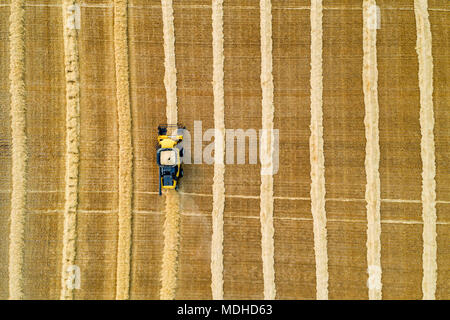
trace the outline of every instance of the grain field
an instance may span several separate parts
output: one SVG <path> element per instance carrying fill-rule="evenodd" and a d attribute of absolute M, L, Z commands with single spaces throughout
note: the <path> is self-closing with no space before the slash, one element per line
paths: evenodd
<path fill-rule="evenodd" d="M 449 35 L 450 4 L 447 0 L 0 0 L 0 299 L 387 299 L 450 299 L 450 147 Z M 166 190 L 159 197 L 159 173 L 156 161 L 157 126 L 165 123 L 186 125 L 185 145 L 187 157 L 178 191 Z"/>

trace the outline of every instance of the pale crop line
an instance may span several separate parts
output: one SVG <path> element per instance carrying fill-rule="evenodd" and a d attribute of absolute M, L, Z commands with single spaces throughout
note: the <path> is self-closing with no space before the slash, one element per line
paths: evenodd
<path fill-rule="evenodd" d="M 261 47 L 261 76 L 262 99 L 262 128 L 267 133 L 262 135 L 261 144 L 261 155 L 266 158 L 266 163 L 261 164 L 260 210 L 262 259 L 263 265 L 264 293 L 264 299 L 275 299 L 276 295 L 274 260 L 274 251 L 273 200 L 273 176 L 272 172 L 274 144 L 273 127 L 274 110 L 273 95 L 274 88 L 272 70 L 272 25 L 271 0 L 260 0 L 260 25 Z"/>
<path fill-rule="evenodd" d="M 167 120 L 168 124 L 177 124 L 178 119 L 177 114 L 177 79 L 176 72 L 177 74 L 175 59 L 175 39 L 173 17 L 173 11 L 172 0 L 161 0 L 162 8 L 163 27 L 164 45 L 164 52 L 165 58 L 164 62 L 165 68 L 164 83 L 166 91 L 167 108 L 166 110 Z"/>
<path fill-rule="evenodd" d="M 81 3 L 79 7 L 94 8 L 103 8 L 108 9 L 114 6 L 111 4 L 95 4 Z M 337 7 L 325 6 L 322 8 L 325 10 L 362 10 L 362 7 L 349 7 L 341 6 Z M 128 8 L 139 9 L 160 9 L 162 5 L 130 5 L 129 3 Z M 179 5 L 178 3 L 177 8 L 203 9 L 211 9 L 211 5 Z M 310 6 L 298 6 L 296 7 L 274 7 L 273 10 L 310 10 Z M 46 4 L 26 3 L 24 7 L 62 7 L 58 4 Z M 229 9 L 238 10 L 257 10 L 260 9 L 256 6 L 233 6 Z M 412 7 L 383 7 L 383 10 L 392 10 L 411 11 L 415 9 Z M 439 11 L 446 12 L 450 11 L 450 9 L 440 8 L 428 8 L 428 11 Z M 10 7 L 10 4 L 0 4 L 0 7 Z"/>
<path fill-rule="evenodd" d="M 366 243 L 367 249 L 368 279 L 367 283 L 369 292 L 369 299 L 373 300 L 382 298 L 382 284 L 381 279 L 382 275 L 381 264 L 381 227 L 380 208 L 381 204 L 379 164 L 380 160 L 379 131 L 378 125 L 379 121 L 378 87 L 377 89 L 378 77 L 376 40 L 377 32 L 377 12 L 375 0 L 364 0 L 363 5 L 363 85 L 365 108 L 365 117 L 364 121 L 365 125 L 366 147 L 365 167 L 367 183 L 366 188 L 365 197 L 367 205 L 367 239 Z"/>
<path fill-rule="evenodd" d="M 323 11 L 322 0 L 313 0 L 311 3 L 311 11 L 310 15 L 311 27 L 311 74 L 310 78 L 311 92 L 311 119 L 310 152 L 311 174 L 311 187 L 310 191 L 311 199 L 311 208 L 313 219 L 314 243 L 316 267 L 316 298 L 322 300 L 328 299 L 328 277 L 327 231 L 326 227 L 327 221 L 325 206 L 325 174 L 323 140 L 323 75 L 322 57 L 323 41 L 323 32 L 322 25 Z"/>
<path fill-rule="evenodd" d="M 162 215 L 163 213 L 159 211 L 149 210 L 134 210 L 133 213 L 136 214 L 149 214 Z"/>
<path fill-rule="evenodd" d="M 118 116 L 119 146 L 119 201 L 118 224 L 119 222 L 117 257 L 116 292 L 116 299 L 128 299 L 130 288 L 131 251 L 132 213 L 132 195 L 133 183 L 132 179 L 133 167 L 133 158 L 132 137 L 131 128 L 132 124 L 129 85 L 128 40 L 127 0 L 114 0 L 114 45 L 115 59 L 116 81 L 116 95 Z"/>
<path fill-rule="evenodd" d="M 381 199 L 381 202 L 392 203 L 421 203 L 421 200 L 411 200 L 395 199 Z"/>
<path fill-rule="evenodd" d="M 175 299 L 178 267 L 179 234 L 180 212 L 179 194 L 174 190 L 168 190 L 165 194 L 166 198 L 165 215 L 165 219 L 163 232 L 164 238 L 164 244 L 161 273 L 161 282 L 160 299 Z M 162 10 L 163 26 L 165 65 L 164 85 L 165 85 L 167 105 L 166 110 L 167 124 L 177 124 L 178 119 L 177 110 L 177 83 L 175 57 L 175 39 L 173 17 L 173 9 L 172 0 L 162 0 L 161 3 Z"/>
<path fill-rule="evenodd" d="M 402 224 L 423 225 L 423 220 L 398 220 L 386 219 L 381 221 L 382 224 Z M 90 214 L 94 213 L 99 214 L 115 214 L 118 212 L 115 210 L 80 210 L 79 208 L 78 213 L 85 214 Z M 33 210 L 26 212 L 29 214 L 63 214 L 65 211 L 56 209 L 54 210 Z M 330 222 L 337 222 L 360 223 L 367 223 L 367 220 L 353 219 L 342 219 L 328 218 L 327 221 Z M 274 220 L 281 220 L 304 221 L 313 221 L 313 218 L 299 217 L 280 217 L 274 216 Z M 133 213 L 137 214 L 162 215 L 163 213 L 159 211 L 149 210 L 133 210 Z M 224 218 L 260 219 L 260 216 L 236 216 L 226 215 Z M 209 217 L 209 215 L 205 213 L 206 214 L 198 213 L 183 212 L 179 215 Z M 436 222 L 437 225 L 450 225 L 450 222 L 442 221 L 440 222 Z"/>
<path fill-rule="evenodd" d="M 427 0 L 415 0 L 414 5 L 417 33 L 417 40 L 416 49 L 418 57 L 419 69 L 420 109 L 421 143 L 422 173 L 422 205 L 423 209 L 422 214 L 424 226 L 423 227 L 423 279 L 422 283 L 423 299 L 435 299 L 437 276 L 437 263 L 436 259 L 437 255 L 436 228 L 436 184 L 435 177 L 436 173 L 435 154 L 434 129 L 433 92 L 433 73 L 432 40 L 428 11 L 428 5 Z"/>
<path fill-rule="evenodd" d="M 422 203 L 422 200 L 418 200 L 410 199 L 412 200 L 404 199 L 381 199 L 381 202 L 390 203 Z M 355 198 L 325 198 L 326 202 L 330 201 L 343 202 L 366 202 L 366 200 L 362 198 L 361 199 Z M 282 200 L 305 201 L 309 201 L 312 200 L 308 197 L 286 197 L 274 196 L 274 200 Z M 226 194 L 224 198 L 231 198 L 254 199 L 260 199 L 260 196 L 239 195 L 233 194 Z M 180 190 L 179 194 L 183 195 L 205 197 L 212 197 L 212 194 L 193 193 L 187 192 L 181 192 Z M 157 195 L 159 192 L 135 191 L 136 194 L 146 194 Z M 438 204 L 450 204 L 450 201 L 439 200 L 435 202 Z M 94 191 L 84 191 L 87 192 L 96 192 Z M 10 192 L 8 191 L 0 191 L 1 192 Z M 112 191 L 103 191 L 106 192 L 114 192 Z M 31 191 L 27 191 L 30 193 Z"/>
<path fill-rule="evenodd" d="M 23 281 L 24 239 L 24 228 L 26 209 L 26 186 L 27 154 L 26 145 L 27 141 L 26 132 L 26 117 L 25 66 L 25 51 L 24 0 L 12 0 L 11 5 L 9 34 L 10 48 L 10 72 L 9 76 L 10 82 L 11 110 L 12 163 L 12 183 L 9 246 L 9 299 L 24 299 L 23 286 Z"/>
<path fill-rule="evenodd" d="M 74 12 L 70 10 L 71 6 L 75 5 L 76 0 L 64 0 L 62 7 L 64 46 L 65 72 L 66 88 L 66 133 L 65 186 L 64 224 L 63 237 L 62 262 L 61 287 L 60 299 L 73 299 L 73 291 L 72 287 L 68 282 L 70 274 L 68 269 L 74 265 L 76 256 L 77 225 L 78 192 L 79 178 L 79 158 L 80 122 L 80 98 L 79 65 L 78 34 L 71 21 L 73 17 Z"/>
<path fill-rule="evenodd" d="M 178 263 L 179 237 L 180 212 L 179 195 L 175 190 L 167 190 L 166 196 L 165 219 L 163 230 L 164 240 L 164 244 L 161 273 L 161 280 L 162 282 L 160 294 L 160 299 L 166 300 L 175 299 L 177 281 Z"/>
<path fill-rule="evenodd" d="M 225 201 L 225 188 L 224 181 L 225 167 L 224 162 L 225 152 L 224 148 L 225 142 L 224 98 L 224 51 L 223 44 L 224 40 L 223 31 L 223 0 L 212 0 L 213 67 L 214 116 L 215 134 L 215 149 L 213 191 L 212 229 L 211 254 L 211 275 L 212 279 L 211 283 L 212 295 L 213 299 L 219 300 L 223 300 L 223 216 Z"/>
<path fill-rule="evenodd" d="M 56 7 L 58 8 L 63 6 L 61 4 L 57 4 L 43 3 L 42 4 L 36 3 L 25 3 L 24 7 Z M 83 3 L 79 4 L 80 7 L 97 8 L 112 8 L 112 5 L 108 4 L 92 4 Z M 0 7 L 8 7 L 11 5 L 9 4 L 0 4 Z"/>

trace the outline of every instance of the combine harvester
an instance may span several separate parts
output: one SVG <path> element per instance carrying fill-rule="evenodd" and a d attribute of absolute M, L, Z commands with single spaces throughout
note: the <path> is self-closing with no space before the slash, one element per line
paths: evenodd
<path fill-rule="evenodd" d="M 181 143 L 183 140 L 183 132 L 185 127 L 178 125 L 172 125 L 168 124 L 158 126 L 158 138 L 157 163 L 159 167 L 159 195 L 162 195 L 162 189 L 173 189 L 178 190 L 178 181 L 183 176 L 182 159 L 184 155 L 184 151 Z M 171 135 L 168 134 L 168 130 L 172 130 Z"/>

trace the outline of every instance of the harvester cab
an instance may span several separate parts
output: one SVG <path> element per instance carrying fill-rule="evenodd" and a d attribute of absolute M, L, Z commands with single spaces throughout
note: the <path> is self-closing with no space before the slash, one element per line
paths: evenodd
<path fill-rule="evenodd" d="M 169 125 L 159 125 L 158 130 L 157 163 L 159 167 L 159 195 L 162 195 L 162 189 L 178 189 L 179 184 L 178 181 L 183 176 L 182 159 L 184 155 L 184 151 L 181 143 L 183 140 L 183 131 L 185 127 L 178 125 Z"/>

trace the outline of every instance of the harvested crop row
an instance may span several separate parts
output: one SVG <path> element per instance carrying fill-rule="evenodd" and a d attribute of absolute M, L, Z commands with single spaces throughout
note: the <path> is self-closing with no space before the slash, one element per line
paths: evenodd
<path fill-rule="evenodd" d="M 164 235 L 164 247 L 161 274 L 161 280 L 162 284 L 160 294 L 160 298 L 166 300 L 175 298 L 178 264 L 179 236 L 179 228 L 180 218 L 179 214 L 180 206 L 178 193 L 173 190 L 169 190 L 165 193 L 166 197 L 165 220 L 163 233 Z M 165 69 L 164 85 L 165 83 L 167 105 L 166 112 L 168 124 L 176 124 L 178 120 L 177 117 L 177 99 L 176 92 L 177 88 L 176 79 L 175 52 L 175 42 L 172 0 L 162 0 L 163 31 L 164 39 Z"/>
<path fill-rule="evenodd" d="M 116 76 L 116 94 L 118 113 L 119 143 L 119 227 L 118 239 L 116 299 L 129 299 L 130 274 L 131 252 L 132 198 L 132 190 L 133 152 L 132 148 L 131 127 L 132 123 L 129 90 L 128 40 L 127 8 L 128 2 L 125 0 L 114 0 L 114 44 Z"/>
<path fill-rule="evenodd" d="M 175 58 L 175 42 L 172 0 L 162 0 L 163 35 L 164 39 L 165 70 L 164 83 L 166 91 L 167 108 L 166 111 L 168 124 L 176 124 L 178 119 L 177 114 L 177 82 Z"/>
<path fill-rule="evenodd" d="M 163 232 L 164 238 L 164 249 L 163 253 L 161 275 L 162 285 L 160 293 L 160 299 L 165 300 L 175 299 L 178 265 L 179 235 L 180 214 L 179 209 L 179 194 L 174 190 L 167 190 L 166 195 L 165 219 Z"/>
<path fill-rule="evenodd" d="M 367 205 L 367 218 L 368 222 L 367 231 L 367 254 L 369 299 L 381 299 L 382 295 L 381 268 L 381 242 L 380 238 L 381 234 L 380 209 L 380 178 L 379 167 L 380 157 L 379 130 L 378 126 L 379 118 L 378 89 L 377 85 L 378 81 L 376 38 L 377 33 L 376 18 L 376 7 L 375 0 L 365 0 L 363 4 L 363 50 L 364 54 L 363 61 L 363 85 L 365 108 L 365 120 L 366 149 L 365 168 L 367 180 L 365 196 Z"/>
<path fill-rule="evenodd" d="M 10 73 L 11 117 L 12 155 L 12 181 L 11 204 L 10 231 L 9 256 L 9 299 L 22 299 L 24 294 L 23 289 L 22 278 L 24 251 L 24 229 L 26 205 L 26 171 L 27 167 L 26 132 L 26 117 L 25 82 L 24 78 L 25 66 L 25 40 L 24 15 L 25 13 L 23 0 L 11 0 L 10 28 Z"/>
<path fill-rule="evenodd" d="M 262 99 L 262 129 L 266 132 L 261 139 L 261 154 L 265 161 L 261 165 L 260 210 L 261 231 L 262 241 L 261 239 L 264 286 L 264 299 L 275 299 L 276 294 L 274 262 L 274 249 L 273 202 L 273 176 L 272 172 L 273 162 L 273 145 L 274 141 L 273 134 L 273 129 L 274 107 L 273 100 L 274 92 L 272 66 L 272 25 L 271 0 L 260 0 L 260 23 L 261 45 L 261 77 Z"/>
<path fill-rule="evenodd" d="M 322 23 L 323 11 L 322 0 L 314 0 L 311 4 L 311 11 L 310 15 L 311 25 L 311 119 L 310 153 L 311 173 L 311 209 L 313 218 L 315 259 L 316 263 L 316 298 L 323 300 L 328 299 L 328 266 L 326 217 L 325 202 L 325 178 L 324 155 L 323 146 L 324 142 L 323 137 L 323 85 L 322 46 L 323 36 Z"/>
<path fill-rule="evenodd" d="M 225 201 L 225 192 L 224 179 L 225 169 L 224 162 L 225 152 L 224 148 L 225 144 L 224 100 L 224 69 L 223 28 L 223 0 L 213 0 L 212 7 L 213 47 L 213 80 L 214 102 L 215 145 L 214 179 L 213 186 L 213 202 L 212 221 L 213 229 L 211 247 L 211 271 L 212 281 L 211 286 L 213 299 L 223 299 L 223 216 Z"/>
<path fill-rule="evenodd" d="M 64 224 L 63 237 L 62 270 L 60 299 L 73 299 L 73 290 L 68 282 L 69 278 L 69 269 L 74 263 L 76 257 L 77 221 L 78 195 L 79 152 L 80 136 L 80 92 L 79 73 L 78 36 L 76 29 L 71 22 L 74 14 L 73 7 L 75 0 L 65 0 L 62 7 L 64 23 L 63 30 L 64 36 L 65 71 L 66 85 L 66 157 L 65 190 Z"/>
<path fill-rule="evenodd" d="M 436 183 L 435 178 L 436 172 L 435 153 L 434 130 L 433 91 L 433 73 L 432 40 L 428 11 L 428 5 L 427 0 L 415 0 L 414 5 L 417 33 L 417 43 L 416 48 L 418 56 L 419 66 L 420 111 L 421 141 L 422 175 L 422 191 L 423 241 L 423 278 L 422 285 L 423 299 L 435 299 L 437 275 L 437 263 L 436 258 L 437 254 L 436 231 Z"/>

